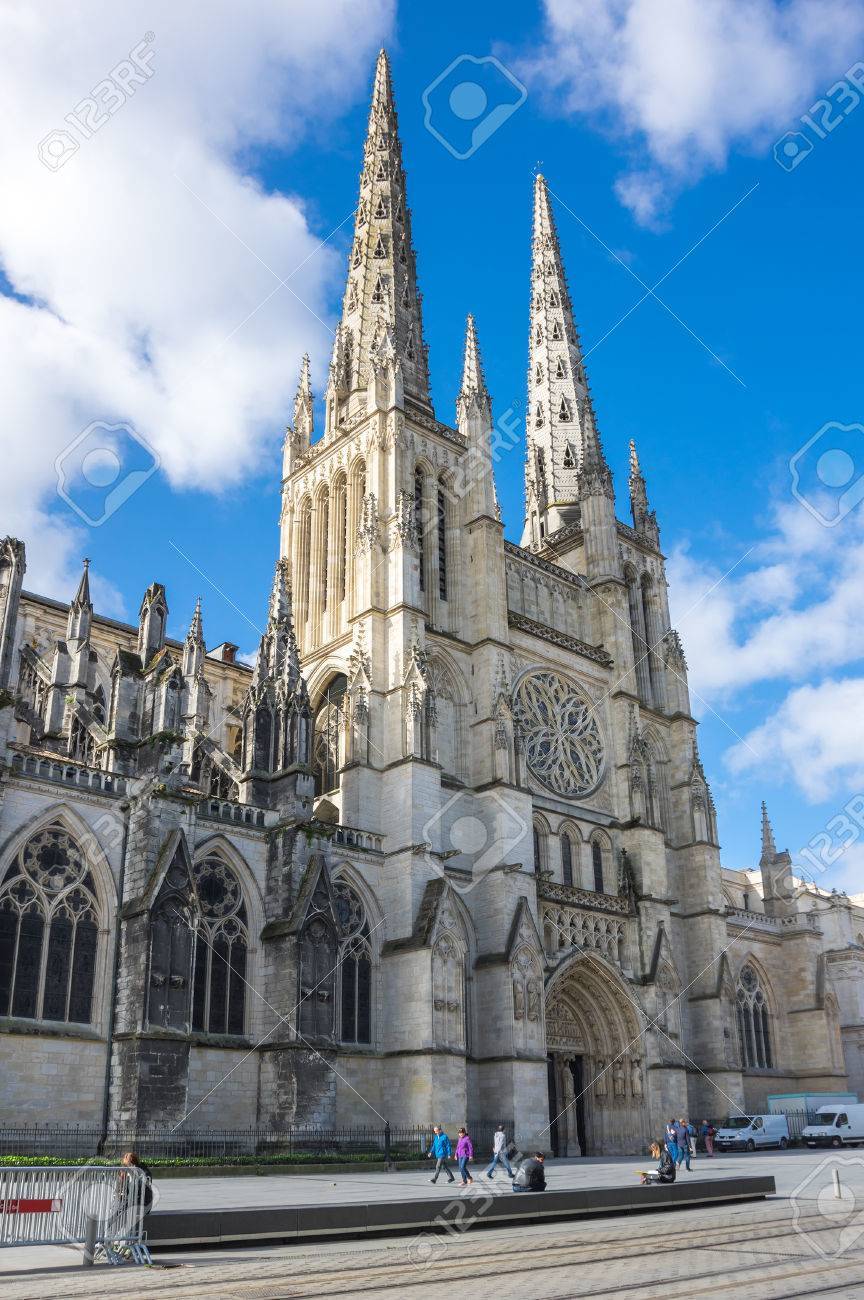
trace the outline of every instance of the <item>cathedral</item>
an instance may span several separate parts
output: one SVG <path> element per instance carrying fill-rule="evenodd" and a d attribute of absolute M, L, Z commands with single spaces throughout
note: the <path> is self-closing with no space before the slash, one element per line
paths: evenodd
<path fill-rule="evenodd" d="M 715 808 L 698 750 L 682 641 L 670 624 L 659 528 L 635 446 L 630 444 L 629 521 L 620 521 L 582 354 L 550 196 L 542 175 L 534 183 L 524 518 L 521 545 L 505 540 L 494 477 L 507 442 L 495 423 L 475 323 L 469 316 L 454 424 L 433 410 L 405 177 L 387 57 L 377 63 L 346 286 L 319 428 L 305 359 L 283 453 L 280 542 L 265 628 L 253 669 L 227 641 L 208 649 L 200 602 L 182 643 L 167 636 L 168 594 L 160 581 L 147 587 L 136 627 L 97 614 L 91 601 L 87 561 L 69 605 L 27 591 L 25 543 L 7 536 L 0 554 L 0 1125 L 55 1122 L 138 1127 L 369 1126 L 506 1120 L 517 1140 L 569 1155 L 636 1152 L 672 1113 L 698 1118 L 763 1108 L 770 1093 L 864 1088 L 864 903 L 801 882 L 763 810 L 759 869 L 737 873 L 721 868 Z"/>

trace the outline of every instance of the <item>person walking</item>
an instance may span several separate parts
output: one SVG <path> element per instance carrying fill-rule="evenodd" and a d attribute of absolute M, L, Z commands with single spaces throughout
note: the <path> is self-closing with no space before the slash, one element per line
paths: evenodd
<path fill-rule="evenodd" d="M 492 1181 L 497 1164 L 502 1163 L 511 1181 L 515 1175 L 510 1163 L 507 1148 L 507 1140 L 503 1124 L 499 1123 L 494 1134 L 492 1160 L 486 1171 L 486 1177 Z"/>
<path fill-rule="evenodd" d="M 442 1170 L 446 1173 L 450 1184 L 456 1181 L 448 1162 L 452 1154 L 452 1147 L 449 1137 L 438 1124 L 433 1129 L 433 1138 L 427 1155 L 430 1159 L 433 1155 L 436 1161 L 435 1172 L 430 1181 L 435 1184 Z"/>
<path fill-rule="evenodd" d="M 456 1149 L 456 1156 L 463 1186 L 473 1183 L 473 1178 L 468 1172 L 468 1164 L 474 1157 L 473 1143 L 465 1127 L 459 1128 Z"/>
<path fill-rule="evenodd" d="M 540 1152 L 535 1152 L 533 1157 L 529 1157 L 522 1162 L 513 1179 L 512 1188 L 513 1192 L 532 1192 L 545 1190 L 546 1186 L 544 1167 L 545 1156 Z"/>
<path fill-rule="evenodd" d="M 685 1117 L 680 1117 L 675 1124 L 677 1145 L 678 1145 L 678 1157 L 676 1163 L 679 1168 L 682 1162 L 684 1163 L 687 1171 L 691 1171 L 691 1155 L 689 1142 L 688 1123 Z"/>
<path fill-rule="evenodd" d="M 665 1145 L 676 1167 L 679 1163 L 678 1131 L 675 1119 L 671 1119 L 667 1125 L 665 1131 Z"/>
<path fill-rule="evenodd" d="M 658 1167 L 656 1171 L 640 1172 L 640 1181 L 644 1185 L 663 1183 L 674 1183 L 676 1179 L 676 1166 L 667 1146 L 662 1149 L 659 1143 L 655 1141 L 650 1144 L 649 1149 L 651 1156 L 658 1161 Z"/>
<path fill-rule="evenodd" d="M 697 1153 L 696 1133 L 696 1129 L 692 1122 L 688 1120 L 686 1122 L 688 1143 L 691 1157 L 695 1157 Z"/>
<path fill-rule="evenodd" d="M 706 1119 L 704 1119 L 701 1126 L 701 1134 L 704 1142 L 707 1155 L 713 1158 L 714 1154 L 714 1138 L 715 1130 L 713 1125 Z"/>

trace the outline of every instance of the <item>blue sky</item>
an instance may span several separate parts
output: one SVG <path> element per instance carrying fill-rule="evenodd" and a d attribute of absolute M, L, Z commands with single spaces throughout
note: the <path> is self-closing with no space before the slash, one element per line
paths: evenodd
<path fill-rule="evenodd" d="M 311 351 L 316 391 L 322 390 L 350 235 L 375 48 L 383 39 L 391 54 L 436 406 L 441 417 L 452 421 L 466 312 L 474 311 L 497 415 L 525 403 L 532 178 L 539 162 L 549 182 L 604 444 L 617 481 L 619 515 L 627 518 L 627 441 L 637 441 L 674 582 L 670 594 L 696 686 L 701 749 L 718 805 L 724 862 L 743 867 L 758 857 L 758 804 L 767 798 L 780 842 L 796 852 L 855 794 L 864 772 L 848 736 L 848 713 L 863 703 L 857 569 L 843 567 L 864 536 L 855 511 L 831 529 L 819 525 L 791 494 L 790 458 L 828 423 L 862 422 L 860 225 L 864 107 L 854 107 L 823 140 L 798 119 L 864 52 L 855 21 L 795 55 L 800 87 L 773 64 L 765 79 L 782 75 L 783 96 L 754 91 L 746 60 L 764 57 L 739 32 L 716 60 L 733 68 L 702 94 L 661 63 L 653 89 L 681 99 L 664 107 L 629 92 L 656 63 L 632 41 L 620 43 L 622 89 L 587 38 L 575 51 L 555 5 L 404 6 L 397 14 L 382 0 L 358 32 L 321 22 L 299 74 L 286 50 L 273 51 L 266 4 L 253 6 L 259 39 L 244 35 L 247 75 L 274 96 L 273 114 L 234 131 L 229 120 L 232 88 L 248 114 L 227 36 L 218 78 L 198 96 L 178 90 L 185 57 L 205 58 L 167 8 L 143 5 L 120 27 L 90 64 L 69 64 L 55 80 L 26 142 L 40 138 L 152 24 L 156 35 L 153 79 L 57 175 L 27 174 L 25 198 L 69 204 L 68 256 L 58 268 L 43 255 L 51 234 L 0 224 L 5 301 L 18 336 L 39 316 L 40 354 L 50 356 L 56 320 L 81 329 L 58 363 L 65 400 L 46 410 L 22 401 L 24 416 L 57 431 L 45 440 L 50 459 L 90 420 L 130 420 L 158 449 L 164 465 L 101 527 L 86 527 L 26 464 L 27 448 L 13 442 L 13 530 L 40 535 L 28 582 L 60 596 L 79 555 L 89 554 L 107 612 L 134 618 L 142 590 L 155 578 L 168 586 L 172 633 L 181 636 L 200 592 L 208 644 L 229 638 L 249 652 L 256 646 L 277 546 L 279 451 L 302 347 Z M 423 90 L 458 56 L 494 54 L 528 89 L 524 104 L 467 160 L 456 159 L 424 126 Z M 285 277 L 307 256 L 303 272 L 233 334 L 187 407 L 158 405 L 196 320 L 221 310 L 220 292 L 237 294 L 236 324 L 276 285 L 263 262 Z M 108 366 L 116 327 L 141 370 L 161 370 L 150 391 L 108 385 L 86 351 L 102 330 Z M 119 312 L 106 287 L 104 312 L 80 305 L 114 253 L 113 237 L 128 215 L 129 231 L 117 237 L 118 259 L 135 261 L 134 310 Z M 522 445 L 497 470 L 508 537 L 521 533 Z M 815 147 L 791 172 L 776 163 L 771 146 L 787 130 L 800 130 Z M 242 367 L 257 367 L 278 398 L 262 408 L 238 394 Z M 861 889 L 860 859 L 849 853 L 819 880 Z M 161 233 L 176 214 L 180 254 L 161 269 Z M 109 228 L 89 230 L 89 205 L 110 205 L 124 195 Z M 147 302 L 147 277 L 161 290 L 158 308 Z"/>

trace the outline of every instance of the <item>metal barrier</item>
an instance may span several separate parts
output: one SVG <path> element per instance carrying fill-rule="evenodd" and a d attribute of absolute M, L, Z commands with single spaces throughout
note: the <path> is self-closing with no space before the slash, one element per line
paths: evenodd
<path fill-rule="evenodd" d="M 0 1167 L 0 1246 L 79 1245 L 84 1247 L 84 1265 L 91 1264 L 100 1253 L 110 1263 L 151 1262 L 144 1239 L 144 1219 L 148 1204 L 148 1180 L 142 1170 L 133 1167 L 65 1166 L 43 1167 Z"/>

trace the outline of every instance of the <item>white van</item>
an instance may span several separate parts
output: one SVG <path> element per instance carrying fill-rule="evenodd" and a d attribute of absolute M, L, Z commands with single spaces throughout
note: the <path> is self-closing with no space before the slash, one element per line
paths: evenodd
<path fill-rule="evenodd" d="M 759 1147 L 776 1146 L 784 1150 L 790 1143 L 787 1116 L 774 1114 L 742 1115 L 731 1116 L 715 1133 L 715 1145 L 719 1150 L 742 1149 L 752 1151 Z"/>
<path fill-rule="evenodd" d="M 816 1122 L 805 1127 L 802 1131 L 801 1140 L 809 1146 L 826 1145 L 837 1147 L 844 1145 L 856 1145 L 860 1142 L 864 1142 L 864 1104 L 835 1104 L 820 1107 L 816 1115 Z"/>

